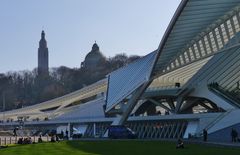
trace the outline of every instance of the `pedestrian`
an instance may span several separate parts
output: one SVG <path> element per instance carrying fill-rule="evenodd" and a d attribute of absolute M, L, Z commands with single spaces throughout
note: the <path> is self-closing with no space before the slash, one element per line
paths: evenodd
<path fill-rule="evenodd" d="M 234 142 L 234 129 L 232 127 L 231 134 L 231 142 Z"/>
<path fill-rule="evenodd" d="M 203 132 L 203 141 L 206 142 L 207 140 L 208 133 L 206 129 L 204 129 Z"/>
<path fill-rule="evenodd" d="M 66 135 L 65 135 L 67 139 L 69 138 L 68 135 L 69 131 L 67 129 L 65 132 Z"/>
<path fill-rule="evenodd" d="M 235 142 L 238 142 L 238 133 L 236 129 L 235 132 Z"/>
<path fill-rule="evenodd" d="M 238 135 L 237 131 L 233 128 L 232 128 L 231 132 L 231 136 L 232 142 L 236 142 Z"/>
<path fill-rule="evenodd" d="M 64 135 L 64 133 L 62 129 L 61 132 L 61 137 L 59 138 L 63 139 Z"/>
<path fill-rule="evenodd" d="M 42 140 L 42 136 L 40 135 L 38 139 L 38 143 L 42 143 L 43 141 Z"/>
<path fill-rule="evenodd" d="M 15 131 L 18 129 L 14 128 L 13 132 L 13 136 L 17 137 L 15 136 L 17 136 L 17 132 Z"/>

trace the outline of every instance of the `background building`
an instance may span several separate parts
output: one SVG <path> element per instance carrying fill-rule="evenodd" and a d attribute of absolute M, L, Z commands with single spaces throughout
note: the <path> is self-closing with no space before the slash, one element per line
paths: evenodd
<path fill-rule="evenodd" d="M 48 53 L 47 42 L 45 38 L 45 33 L 46 32 L 42 31 L 41 36 L 41 40 L 39 41 L 38 56 L 38 75 L 41 76 L 45 76 L 49 74 L 49 68 Z"/>
<path fill-rule="evenodd" d="M 85 60 L 81 63 L 81 67 L 88 69 L 95 69 L 100 67 L 102 67 L 100 66 L 106 62 L 106 58 L 105 57 L 101 52 L 99 48 L 99 47 L 96 42 L 95 42 L 92 47 L 92 50 L 86 55 Z"/>

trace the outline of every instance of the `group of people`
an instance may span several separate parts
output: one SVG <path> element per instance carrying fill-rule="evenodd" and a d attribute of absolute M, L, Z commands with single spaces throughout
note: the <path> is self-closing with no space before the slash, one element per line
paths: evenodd
<path fill-rule="evenodd" d="M 240 142 L 240 138 L 238 137 L 238 133 L 236 129 L 232 128 L 231 133 L 231 141 L 235 143 L 236 142 Z M 208 139 L 208 133 L 206 129 L 203 129 L 202 136 L 203 134 L 203 140 L 205 143 Z M 177 148 L 184 148 L 183 141 L 180 139 L 178 139 L 177 144 Z"/>
<path fill-rule="evenodd" d="M 51 142 L 59 142 L 60 140 L 59 136 L 57 135 L 52 135 L 51 138 Z"/>
<path fill-rule="evenodd" d="M 240 142 L 240 140 L 238 136 L 238 133 L 236 129 L 232 128 L 231 133 L 231 141 L 234 142 Z M 208 133 L 206 129 L 204 129 L 203 132 L 203 141 L 206 142 L 207 140 Z"/>
<path fill-rule="evenodd" d="M 33 143 L 31 137 L 25 137 L 27 138 L 20 137 L 22 138 L 19 138 L 17 143 L 20 144 L 32 144 Z"/>
<path fill-rule="evenodd" d="M 64 133 L 65 132 L 61 131 L 61 134 L 52 133 L 50 134 L 49 135 L 51 139 L 49 140 L 52 142 L 59 142 L 61 137 L 62 140 L 64 137 Z M 29 144 L 36 143 L 32 141 L 31 137 L 25 137 L 27 138 L 20 137 L 17 142 L 17 144 Z M 17 136 L 17 132 L 15 132 L 19 129 L 18 128 L 14 128 L 13 132 L 13 136 Z M 38 143 L 42 143 L 43 142 L 41 134 L 38 139 Z M 66 140 L 68 136 L 68 131 L 66 129 Z"/>
<path fill-rule="evenodd" d="M 33 142 L 31 137 L 27 137 L 25 138 L 21 137 L 20 139 L 19 137 L 17 144 L 32 144 L 36 142 Z M 58 136 L 56 135 L 52 135 L 51 138 L 51 142 L 59 142 L 60 140 Z M 38 143 L 42 143 L 43 142 L 41 134 L 38 139 Z"/>

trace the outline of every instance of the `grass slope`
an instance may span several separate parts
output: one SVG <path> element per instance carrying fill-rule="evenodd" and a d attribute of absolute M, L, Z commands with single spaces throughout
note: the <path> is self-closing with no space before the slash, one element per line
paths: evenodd
<path fill-rule="evenodd" d="M 166 155 L 240 155 L 240 149 L 232 148 L 226 148 L 212 147 L 192 144 L 186 145 L 186 149 L 175 149 L 175 144 L 170 142 L 148 141 L 64 141 L 66 142 L 54 143 L 48 143 L 25 145 L 21 145 L 11 146 L 5 149 L 0 149 L 0 155 L 155 155 L 159 154 Z"/>

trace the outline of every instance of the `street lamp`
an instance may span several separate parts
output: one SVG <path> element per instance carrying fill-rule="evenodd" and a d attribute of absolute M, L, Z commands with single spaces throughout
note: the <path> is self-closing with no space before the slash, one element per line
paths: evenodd
<path fill-rule="evenodd" d="M 5 119 L 5 92 L 3 90 L 3 123 Z"/>

